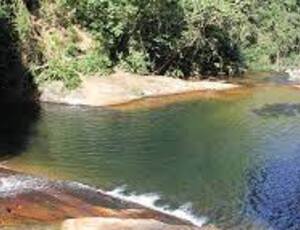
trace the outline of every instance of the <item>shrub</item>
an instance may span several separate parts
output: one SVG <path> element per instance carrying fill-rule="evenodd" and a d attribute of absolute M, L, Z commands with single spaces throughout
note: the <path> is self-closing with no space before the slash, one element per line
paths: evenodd
<path fill-rule="evenodd" d="M 90 75 L 95 74 L 106 75 L 112 72 L 112 64 L 106 53 L 99 48 L 98 49 L 96 48 L 97 49 L 88 52 L 85 56 L 81 57 L 77 60 L 76 69 L 80 72 L 85 75 Z"/>
<path fill-rule="evenodd" d="M 79 46 L 78 35 L 74 29 L 70 27 L 68 30 L 63 33 L 59 30 L 45 31 L 42 36 L 43 38 L 39 45 L 39 49 L 43 51 L 43 56 L 45 60 L 43 65 L 38 64 L 33 64 L 32 69 L 36 76 L 37 81 L 46 81 L 61 80 L 65 83 L 66 87 L 72 89 L 77 87 L 81 83 L 81 78 L 87 75 L 98 74 L 108 74 L 111 70 L 111 63 L 105 52 L 101 52 L 100 48 L 98 49 L 96 45 L 91 47 L 86 50 L 82 50 Z"/>
<path fill-rule="evenodd" d="M 109 56 L 113 63 L 118 64 L 119 62 L 129 70 L 135 72 L 152 72 L 158 74 L 176 73 L 177 76 L 186 76 L 202 74 L 234 73 L 238 72 L 241 62 L 238 48 L 226 30 L 230 21 L 228 16 L 223 14 L 210 5 L 201 5 L 200 1 L 195 1 L 194 6 L 191 7 L 191 1 L 185 1 L 169 0 L 165 1 L 159 0 L 144 1 L 130 0 L 113 1 L 107 0 L 100 1 L 90 0 L 64 0 L 63 5 L 70 10 L 74 10 L 76 20 L 91 31 L 102 43 L 104 48 L 108 50 Z"/>
<path fill-rule="evenodd" d="M 120 60 L 120 67 L 125 70 L 129 72 L 135 73 L 143 75 L 149 74 L 149 70 L 150 66 L 149 58 L 147 58 L 147 54 L 144 53 L 144 52 L 133 50 L 129 50 L 129 54 L 124 58 L 121 57 Z"/>
<path fill-rule="evenodd" d="M 40 69 L 41 71 L 36 72 L 37 77 L 37 81 L 40 82 L 51 81 L 60 80 L 64 82 L 66 87 L 70 89 L 73 89 L 79 86 L 81 80 L 79 74 L 74 67 L 75 67 L 73 62 L 67 62 L 66 60 L 52 59 L 47 62 L 47 64 L 46 68 L 42 69 Z"/>
<path fill-rule="evenodd" d="M 11 16 L 21 41 L 31 46 L 24 51 L 34 50 L 35 56 L 30 54 L 30 65 L 39 79 L 50 80 L 64 80 L 68 86 L 72 87 L 77 85 L 83 75 L 100 74 L 108 74 L 114 66 L 120 66 L 128 71 L 143 74 L 159 74 L 185 78 L 192 76 L 215 75 L 234 75 L 242 73 L 246 68 L 257 70 L 264 70 L 273 69 L 280 70 L 289 66 L 297 65 L 300 54 L 300 0 L 265 0 L 161 0 L 39 0 L 39 10 L 34 12 L 38 20 L 37 25 L 32 24 L 31 11 L 26 8 L 31 1 L 25 1 L 27 5 L 21 0 L 14 0 L 9 6 L 1 3 L 0 8 L 0 18 Z M 33 31 L 38 31 L 36 37 L 32 38 Z M 7 13 L 8 9 L 13 9 L 13 13 Z M 88 48 L 81 44 L 89 44 Z"/>
<path fill-rule="evenodd" d="M 28 39 L 31 29 L 31 25 L 30 14 L 28 10 L 23 1 L 24 0 L 15 0 L 13 6 L 12 4 L 14 15 L 14 19 L 13 21 L 15 25 L 15 28 L 18 34 L 20 40 L 23 42 L 27 39 Z"/>
<path fill-rule="evenodd" d="M 3 19 L 8 18 L 9 14 L 8 11 L 9 13 L 8 5 L 3 2 L 0 2 L 0 19 Z"/>
<path fill-rule="evenodd" d="M 250 66 L 259 66 L 272 67 L 278 69 L 284 68 L 287 61 L 285 60 L 300 55 L 300 36 L 299 32 L 300 24 L 300 2 L 296 0 L 280 1 L 281 0 L 270 1 L 272 0 L 264 1 L 255 0 L 251 5 L 249 4 L 248 10 L 244 14 L 247 19 L 247 26 L 251 28 L 252 38 L 247 41 L 242 41 L 241 45 Z"/>
<path fill-rule="evenodd" d="M 67 11 L 60 7 L 62 3 L 58 0 L 52 1 L 40 1 L 40 8 L 38 12 L 39 16 L 38 20 L 34 21 L 31 29 L 38 32 L 30 37 L 30 43 L 37 45 L 30 50 L 35 49 L 36 57 L 32 57 L 29 63 L 31 70 L 34 74 L 37 82 L 60 80 L 64 82 L 66 87 L 70 89 L 76 88 L 80 83 L 82 78 L 94 74 L 100 74 L 98 75 L 108 74 L 111 70 L 111 62 L 106 53 L 97 42 L 89 34 L 72 22 L 72 18 Z"/>

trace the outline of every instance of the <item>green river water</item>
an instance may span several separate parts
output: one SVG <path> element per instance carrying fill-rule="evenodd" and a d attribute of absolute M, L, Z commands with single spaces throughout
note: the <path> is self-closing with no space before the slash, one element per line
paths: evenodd
<path fill-rule="evenodd" d="M 212 223 L 224 229 L 300 229 L 300 91 L 287 86 L 273 85 L 253 88 L 250 93 L 227 100 L 198 98 L 154 108 L 144 107 L 132 110 L 124 110 L 43 104 L 40 118 L 31 128 L 30 137 L 26 139 L 26 146 L 13 158 L 8 161 L 10 165 L 54 176 L 76 181 L 109 191 L 125 198 L 131 198 L 142 203 L 154 203 L 159 207 L 168 205 L 169 209 L 187 209 L 201 222 Z"/>

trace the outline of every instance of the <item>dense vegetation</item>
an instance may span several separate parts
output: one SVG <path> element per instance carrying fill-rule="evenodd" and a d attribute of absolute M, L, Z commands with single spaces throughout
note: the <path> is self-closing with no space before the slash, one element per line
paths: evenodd
<path fill-rule="evenodd" d="M 102 75 L 110 72 L 115 67 L 142 74 L 160 74 L 179 77 L 214 75 L 223 76 L 243 73 L 246 69 L 259 70 L 281 70 L 290 66 L 294 67 L 300 64 L 300 2 L 296 0 L 243 0 L 91 0 L 21 0 L 7 1 L 0 6 L 0 17 L 9 17 L 19 38 L 19 46 L 23 55 L 23 60 L 36 76 L 37 81 L 61 79 L 70 87 L 78 85 L 81 76 L 96 74 Z"/>
<path fill-rule="evenodd" d="M 27 68 L 23 64 L 20 51 L 18 44 L 19 39 L 17 31 L 15 31 L 15 27 L 11 20 L 12 13 L 9 5 L 4 3 L 5 2 L 0 1 L 0 100 L 1 102 L 7 99 L 12 100 L 23 101 L 27 101 L 27 99 L 34 97 L 35 86 L 31 75 Z"/>

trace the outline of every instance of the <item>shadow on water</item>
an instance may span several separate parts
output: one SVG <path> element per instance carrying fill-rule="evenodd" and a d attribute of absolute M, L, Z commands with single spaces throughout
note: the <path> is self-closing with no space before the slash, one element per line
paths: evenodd
<path fill-rule="evenodd" d="M 22 59 L 19 46 L 18 48 L 18 39 L 13 29 L 12 22 L 6 17 L 0 17 L 0 160 L 22 153 L 26 147 L 35 122 L 38 120 L 39 108 L 35 100 L 37 93 L 37 89 L 32 76 L 22 63 Z"/>
<path fill-rule="evenodd" d="M 268 104 L 259 109 L 257 109 L 253 110 L 254 113 L 259 116 L 266 117 L 277 117 L 282 116 L 291 117 L 295 116 L 300 115 L 300 103 L 277 103 L 273 104 Z"/>
<path fill-rule="evenodd" d="M 27 147 L 30 142 L 30 137 L 34 132 L 34 128 L 37 121 L 39 117 L 40 108 L 36 104 L 30 103 L 0 103 L 1 108 L 0 119 L 0 161 L 13 157 L 25 151 Z"/>

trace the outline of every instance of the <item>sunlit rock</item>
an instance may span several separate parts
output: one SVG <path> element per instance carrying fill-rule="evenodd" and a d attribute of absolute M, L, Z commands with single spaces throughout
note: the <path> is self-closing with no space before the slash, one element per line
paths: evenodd
<path fill-rule="evenodd" d="M 18 226 L 25 224 L 47 224 L 58 223 L 70 218 L 98 217 L 107 218 L 118 218 L 131 221 L 124 221 L 125 226 L 137 226 L 137 223 L 143 223 L 145 227 L 150 226 L 154 223 L 154 226 L 185 225 L 190 226 L 183 229 L 194 229 L 191 223 L 185 220 L 147 208 L 141 205 L 126 201 L 113 197 L 106 193 L 90 187 L 74 182 L 52 181 L 42 178 L 24 174 L 0 167 L 0 228 L 12 225 Z M 74 229 L 68 226 L 76 226 L 78 221 L 78 226 L 87 224 L 88 225 L 93 224 L 95 220 L 95 226 L 101 226 L 102 222 L 97 219 L 83 220 L 79 220 L 67 222 L 65 229 Z M 176 230 L 181 228 L 166 228 Z M 121 224 L 117 220 L 114 224 Z M 83 230 L 86 228 L 73 228 Z M 110 222 L 103 222 L 107 225 Z M 154 228 L 144 228 L 148 230 Z M 132 219 L 138 219 L 134 222 Z M 99 228 L 90 228 L 92 230 Z M 103 228 L 107 230 L 110 228 Z"/>
<path fill-rule="evenodd" d="M 80 219 L 74 219 L 66 220 L 62 225 L 62 230 L 142 230 L 199 230 L 218 230 L 212 226 L 200 228 L 195 227 L 191 226 L 181 225 L 172 225 L 163 223 L 155 220 L 135 219 L 128 219 L 106 218 L 84 218 Z"/>
<path fill-rule="evenodd" d="M 293 81 L 300 82 L 300 69 L 290 69 L 286 70 L 286 73 L 290 74 L 289 75 L 290 82 L 291 81 Z"/>

